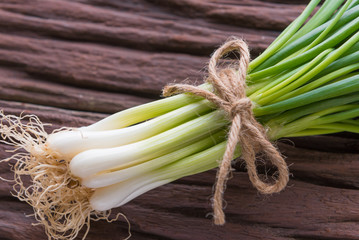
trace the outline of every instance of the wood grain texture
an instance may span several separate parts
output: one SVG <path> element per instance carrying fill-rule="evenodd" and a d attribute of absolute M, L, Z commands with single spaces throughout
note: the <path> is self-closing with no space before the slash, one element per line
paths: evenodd
<path fill-rule="evenodd" d="M 205 74 L 205 65 L 214 49 L 231 35 L 242 37 L 248 42 L 253 57 L 263 51 L 285 26 L 300 14 L 307 1 L 275 0 L 214 0 L 210 1 L 190 0 L 125 0 L 121 1 L 111 0 L 0 0 L 0 108 L 8 114 L 37 114 L 43 122 L 53 124 L 47 127 L 48 131 L 64 126 L 76 127 L 90 124 L 112 113 L 159 98 L 163 85 L 184 80 L 191 82 L 201 81 Z M 289 185 L 282 193 L 269 196 L 261 195 L 251 186 L 242 163 L 238 161 L 233 177 L 229 182 L 225 196 L 227 203 L 227 224 L 222 227 L 214 226 L 209 215 L 211 210 L 210 201 L 215 174 L 215 170 L 184 178 L 149 192 L 115 211 L 124 212 L 131 222 L 133 239 L 169 239 L 173 240 L 212 239 L 251 239 L 295 240 L 323 239 L 340 240 L 359 239 L 359 149 L 358 136 L 347 134 L 338 135 L 285 139 L 278 143 L 281 152 L 286 156 L 292 175 Z M 0 240 L 47 239 L 41 226 L 31 226 L 35 219 L 25 216 L 32 213 L 31 207 L 11 196 L 11 183 L 0 182 Z M 124 218 L 111 224 L 101 221 L 92 223 L 92 227 L 87 239 L 121 239 L 127 236 L 127 225 Z M 7 164 L 1 164 L 0 175 L 5 178 L 11 178 L 11 173 Z M 0 158 L 8 158 L 10 148 L 0 143 Z M 271 166 L 263 166 L 264 172 Z"/>

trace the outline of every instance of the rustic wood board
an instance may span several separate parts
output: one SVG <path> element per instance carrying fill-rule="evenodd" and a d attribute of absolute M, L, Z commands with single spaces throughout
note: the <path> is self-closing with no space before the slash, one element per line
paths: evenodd
<path fill-rule="evenodd" d="M 122 0 L 42 0 L 0 0 L 0 108 L 9 114 L 31 113 L 39 116 L 42 121 L 54 124 L 48 130 L 64 126 L 78 126 L 87 125 L 112 113 L 159 98 L 163 85 L 188 78 L 190 82 L 201 81 L 210 53 L 231 35 L 245 38 L 251 48 L 252 56 L 257 56 L 301 11 L 308 1 L 274 0 L 214 0 L 210 1 L 190 0 Z M 126 214 L 131 223 L 132 239 L 295 239 L 359 239 L 359 147 L 358 136 L 349 134 L 281 140 L 278 144 L 290 167 L 292 175 L 289 185 L 282 193 L 269 196 L 260 195 L 250 184 L 241 164 L 229 182 L 225 198 L 227 202 L 227 224 L 222 227 L 214 226 L 208 214 L 211 210 L 209 201 L 215 176 L 215 170 L 182 179 L 149 192 L 117 210 Z M 11 184 L 0 181 L 0 239 L 6 240 L 35 239 L 46 239 L 43 227 L 30 225 L 35 222 L 32 217 L 25 217 L 33 211 L 28 205 L 11 196 Z M 121 239 L 127 236 L 127 225 L 124 219 L 110 224 L 102 221 L 93 223 L 87 239 Z M 9 147 L 0 144 L 0 159 L 9 156 Z M 11 174 L 7 165 L 2 164 L 0 170 L 1 176 L 10 178 Z"/>

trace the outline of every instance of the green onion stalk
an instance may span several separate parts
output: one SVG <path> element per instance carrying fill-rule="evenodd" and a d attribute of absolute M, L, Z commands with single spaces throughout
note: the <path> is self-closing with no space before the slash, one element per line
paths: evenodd
<path fill-rule="evenodd" d="M 23 148 L 28 153 L 20 152 L 3 161 L 15 160 L 15 195 L 21 200 L 27 202 L 35 208 L 35 216 L 45 227 L 46 232 L 50 237 L 62 239 L 74 239 L 85 224 L 88 228 L 90 219 L 108 219 L 110 209 L 124 205 L 138 196 L 150 190 L 183 177 L 216 168 L 225 151 L 227 143 L 227 133 L 230 121 L 223 111 L 214 107 L 209 101 L 191 94 L 179 94 L 119 112 L 91 125 L 74 129 L 65 128 L 48 135 L 44 130 L 43 125 L 35 116 L 24 116 L 18 117 L 1 114 L 1 125 L 0 132 L 5 143 L 13 145 L 16 149 Z M 258 122 L 265 127 L 269 139 L 273 141 L 285 137 L 293 137 L 337 133 L 342 131 L 359 133 L 359 0 L 326 0 L 320 5 L 321 0 L 312 0 L 297 19 L 292 22 L 262 54 L 250 62 L 247 74 L 247 84 L 246 95 L 252 101 L 254 114 Z M 212 91 L 211 84 L 204 84 L 199 87 Z M 22 178 L 28 174 L 32 180 L 29 184 Z M 237 150 L 234 157 L 240 157 L 240 150 Z"/>

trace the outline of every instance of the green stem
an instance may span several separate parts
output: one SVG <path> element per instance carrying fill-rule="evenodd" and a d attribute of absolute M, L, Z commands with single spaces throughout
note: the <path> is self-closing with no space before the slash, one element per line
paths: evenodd
<path fill-rule="evenodd" d="M 326 84 L 327 83 L 333 80 L 346 75 L 347 74 L 359 69 L 359 63 L 351 65 L 344 67 L 338 70 L 324 76 L 312 82 L 297 89 L 287 93 L 277 98 L 275 102 L 279 102 L 304 93 L 312 90 Z"/>
<path fill-rule="evenodd" d="M 311 19 L 298 31 L 293 36 L 286 44 L 287 44 L 296 40 L 322 24 L 328 20 L 337 9 L 344 1 L 345 0 L 337 0 L 333 1 L 329 0 L 330 1 L 325 1 L 323 5 L 321 7 Z M 348 6 L 346 6 L 343 12 L 347 9 Z"/>
<path fill-rule="evenodd" d="M 339 43 L 344 40 L 352 34 L 359 30 L 359 18 L 357 18 L 347 24 L 342 28 L 321 43 L 309 50 L 295 57 L 288 60 L 284 61 L 260 71 L 253 73 L 248 74 L 251 81 L 255 81 L 268 76 L 280 73 L 280 72 L 297 67 L 299 65 L 309 61 L 325 50 L 334 47 Z"/>
<path fill-rule="evenodd" d="M 265 106 L 254 108 L 253 111 L 256 116 L 261 116 L 281 112 L 303 106 L 323 100 L 345 95 L 351 93 L 359 91 L 359 74 L 346 79 L 341 81 L 326 85 L 308 92 L 299 95 L 289 99 L 284 100 L 280 102 L 275 103 Z"/>
<path fill-rule="evenodd" d="M 259 65 L 262 63 L 271 56 L 275 52 L 280 48 L 281 48 L 286 41 L 291 38 L 291 37 L 302 25 L 305 21 L 310 15 L 318 4 L 319 4 L 320 0 L 311 0 L 311 1 L 302 13 L 288 28 L 288 30 L 284 31 L 284 34 L 279 36 L 278 40 L 277 40 L 271 45 L 258 57 L 250 63 L 249 67 L 250 69 L 254 69 Z"/>
<path fill-rule="evenodd" d="M 352 0 L 350 0 L 345 3 L 345 4 L 337 13 L 334 19 L 331 21 L 330 22 L 328 26 L 313 42 L 302 50 L 300 51 L 304 52 L 310 49 L 320 43 L 324 38 L 324 37 L 328 35 L 328 34 L 334 27 L 338 22 L 341 17 L 342 17 L 344 13 L 352 2 Z M 335 8 L 330 12 L 331 11 L 327 11 L 327 15 L 324 15 L 323 13 L 323 17 L 329 17 L 328 13 L 332 14 L 337 8 L 341 3 L 341 1 L 326 1 L 325 3 L 329 2 L 335 6 Z M 319 13 L 319 12 L 320 11 L 316 12 Z M 313 19 L 314 18 L 310 19 L 313 20 Z"/>
<path fill-rule="evenodd" d="M 264 105 L 285 94 L 296 88 L 299 85 L 303 84 L 310 79 L 314 75 L 315 77 L 314 71 L 318 72 L 329 64 L 325 60 L 321 62 L 320 61 L 331 52 L 334 50 L 332 49 L 327 49 L 320 54 L 307 64 L 299 71 L 290 77 L 272 87 L 268 90 L 260 95 L 260 99 L 253 100 L 260 105 Z M 327 63 L 324 67 L 322 63 Z"/>
<path fill-rule="evenodd" d="M 110 116 L 87 127 L 83 128 L 83 130 L 90 131 L 95 131 L 110 130 L 117 129 L 125 127 L 159 116 L 184 106 L 202 100 L 202 97 L 197 97 L 191 94 L 180 94 L 173 96 L 169 97 L 131 108 L 121 111 Z M 204 84 L 199 87 L 207 90 L 211 90 L 213 88 L 208 84 Z"/>

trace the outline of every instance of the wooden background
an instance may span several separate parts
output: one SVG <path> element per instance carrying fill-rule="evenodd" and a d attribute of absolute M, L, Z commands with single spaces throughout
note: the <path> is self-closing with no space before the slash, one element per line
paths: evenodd
<path fill-rule="evenodd" d="M 89 124 L 106 116 L 111 113 L 157 99 L 164 84 L 187 79 L 201 82 L 210 53 L 231 35 L 245 38 L 250 46 L 253 58 L 259 54 L 303 9 L 307 1 L 275 0 L 92 0 L 0 0 L 0 107 L 7 114 L 19 114 L 23 111 L 38 115 L 42 121 L 53 124 L 49 130 L 63 126 L 80 126 Z M 228 186 L 225 196 L 227 203 L 227 224 L 222 227 L 214 226 L 208 214 L 211 210 L 209 201 L 215 176 L 215 170 L 182 179 L 149 192 L 118 210 L 125 213 L 131 222 L 133 239 L 244 239 L 294 239 L 298 240 L 321 239 L 359 239 L 359 145 L 358 136 L 351 134 L 336 135 L 301 138 L 280 141 L 279 147 L 286 156 L 292 175 L 289 185 L 282 193 L 269 196 L 260 195 L 250 184 L 243 166 L 239 166 Z M 32 226 L 33 218 L 25 217 L 33 211 L 27 204 L 20 202 L 10 194 L 11 187 L 8 183 L 0 182 L 0 240 L 47 239 L 41 226 Z M 127 223 L 122 219 L 114 223 L 94 222 L 87 239 L 122 239 L 127 236 Z M 11 174 L 7 165 L 3 164 L 0 169 L 1 176 L 10 178 Z M 6 146 L 0 144 L 0 158 L 7 158 Z"/>

